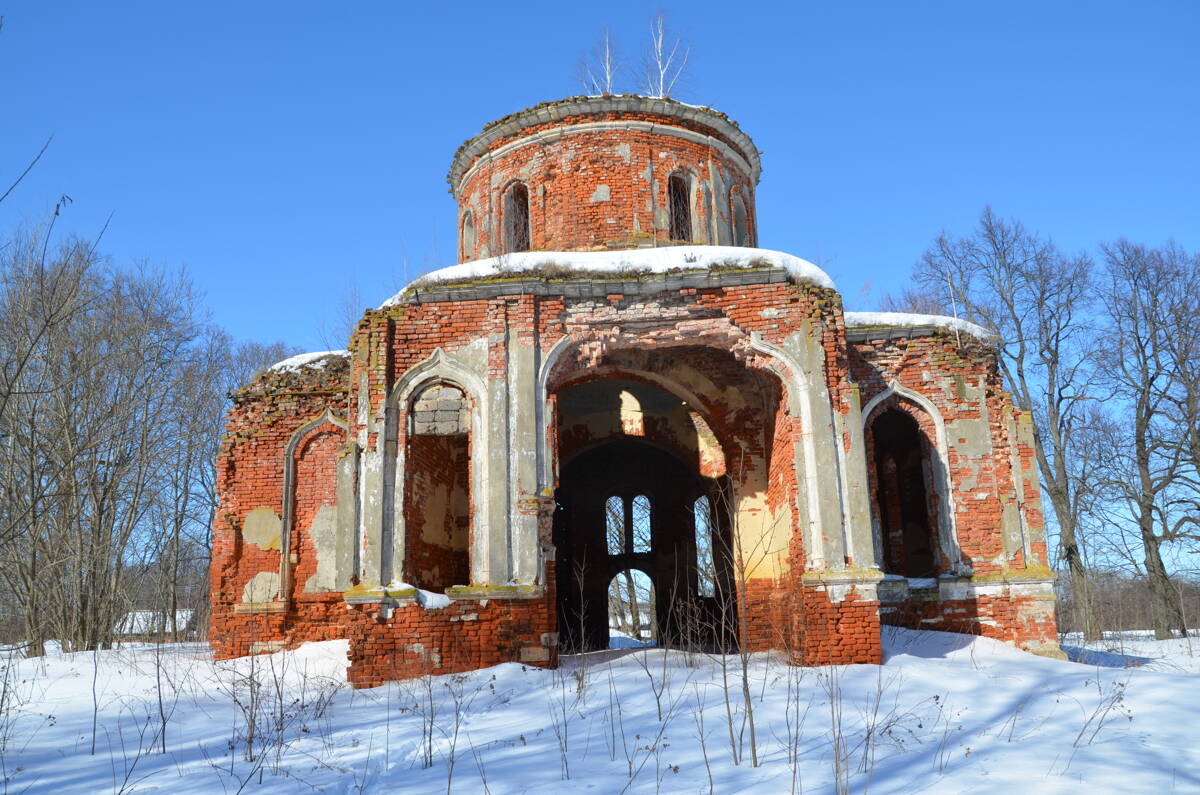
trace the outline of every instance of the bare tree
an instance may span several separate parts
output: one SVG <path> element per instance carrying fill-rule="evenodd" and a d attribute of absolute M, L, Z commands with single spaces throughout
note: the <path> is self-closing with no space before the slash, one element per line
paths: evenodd
<path fill-rule="evenodd" d="M 896 295 L 890 294 L 886 295 L 881 299 L 879 307 L 881 311 L 941 315 L 953 315 L 955 311 L 947 297 L 946 290 L 932 290 L 909 287 L 905 287 Z"/>
<path fill-rule="evenodd" d="M 117 271 L 97 256 L 91 243 L 72 239 L 50 250 L 46 232 L 17 235 L 0 255 L 0 576 L 7 611 L 20 616 L 29 653 L 41 654 L 47 639 L 58 638 L 71 651 L 109 646 L 122 616 L 133 604 L 156 609 L 144 628 L 178 630 L 175 620 L 181 597 L 198 607 L 204 598 L 213 499 L 211 481 L 228 388 L 225 375 L 237 369 L 238 358 L 228 337 L 210 326 L 184 273 L 146 267 Z"/>
<path fill-rule="evenodd" d="M 663 98 L 669 97 L 685 70 L 691 49 L 676 37 L 672 42 L 667 32 L 665 14 L 660 11 L 652 18 L 651 27 L 650 46 L 644 59 L 644 76 L 643 93 L 650 97 Z"/>
<path fill-rule="evenodd" d="M 1079 542 L 1081 505 L 1093 484 L 1072 467 L 1074 447 L 1096 391 L 1089 365 L 1095 350 L 1095 334 L 1088 321 L 1094 294 L 1093 262 L 1085 255 L 1065 256 L 1051 242 L 1026 230 L 1020 223 L 1001 220 L 988 207 L 983 212 L 976 230 L 962 238 L 939 236 L 916 267 L 916 279 L 926 295 L 942 295 L 965 316 L 999 333 L 1000 343 L 999 365 L 1017 406 L 1033 413 L 1037 460 L 1043 489 L 1050 502 L 1058 532 L 1060 557 L 1067 567 L 1076 604 L 1086 611 L 1087 578 Z M 1090 640 L 1099 630 L 1084 620 Z"/>
<path fill-rule="evenodd" d="M 610 95 L 615 93 L 615 79 L 619 69 L 617 52 L 610 31 L 607 27 L 602 30 L 600 40 L 591 53 L 580 61 L 578 79 L 584 91 L 591 96 Z"/>
<path fill-rule="evenodd" d="M 1200 543 L 1200 518 L 1195 471 L 1187 438 L 1192 430 L 1182 427 L 1179 407 L 1187 405 L 1187 363 L 1179 360 L 1179 350 L 1191 351 L 1199 312 L 1195 303 L 1196 260 L 1174 246 L 1156 250 L 1121 240 L 1103 247 L 1110 277 L 1102 296 L 1112 330 L 1101 360 L 1123 419 L 1112 424 L 1107 484 L 1120 508 L 1115 526 L 1122 529 L 1132 518 L 1141 546 L 1145 576 L 1155 605 L 1153 625 L 1157 639 L 1169 638 L 1174 628 L 1186 635 L 1186 629 L 1163 553 L 1164 546 L 1177 542 Z"/>
<path fill-rule="evenodd" d="M 365 303 L 360 289 L 356 281 L 348 281 L 342 291 L 332 320 L 324 319 L 319 323 L 321 343 L 328 349 L 338 349 L 344 347 L 354 332 L 363 316 Z"/>

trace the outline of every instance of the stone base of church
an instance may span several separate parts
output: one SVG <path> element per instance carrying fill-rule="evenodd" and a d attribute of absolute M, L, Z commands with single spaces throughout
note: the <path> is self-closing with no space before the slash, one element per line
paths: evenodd
<path fill-rule="evenodd" d="M 422 676 L 458 673 L 510 662 L 553 668 L 557 666 L 556 617 L 552 590 L 540 589 L 526 596 L 456 599 L 447 607 L 432 609 L 419 605 L 414 598 L 352 605 L 348 636 L 350 641 L 348 678 L 353 687 L 374 687 L 385 682 Z"/>
<path fill-rule="evenodd" d="M 881 602 L 880 619 L 884 625 L 978 635 L 1002 641 L 1031 652 L 1056 657 L 1063 657 L 1058 643 L 1052 573 L 1040 570 L 1021 570 L 985 577 L 946 577 L 920 582 L 918 587 L 903 579 L 887 580 L 879 588 Z"/>
<path fill-rule="evenodd" d="M 452 588 L 448 606 L 422 605 L 414 590 L 361 589 L 343 594 L 309 597 L 290 606 L 287 614 L 268 605 L 214 617 L 213 648 L 216 659 L 277 651 L 310 641 L 349 638 L 349 680 L 354 687 L 372 687 L 390 681 L 470 671 L 510 661 L 551 669 L 558 664 L 557 613 L 553 588 L 527 586 L 487 587 Z M 882 660 L 881 625 L 945 631 L 990 637 L 1038 654 L 1059 657 L 1051 577 L 1046 572 L 1024 571 L 982 578 L 950 577 L 912 581 L 871 572 L 807 572 L 796 581 L 754 578 L 743 584 L 738 618 L 742 648 L 753 651 L 782 651 L 794 665 L 877 664 Z"/>

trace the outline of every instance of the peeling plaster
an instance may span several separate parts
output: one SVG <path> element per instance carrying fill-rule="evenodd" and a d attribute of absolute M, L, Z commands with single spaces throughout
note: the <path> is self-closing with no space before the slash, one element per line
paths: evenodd
<path fill-rule="evenodd" d="M 243 589 L 242 602 L 247 603 L 264 603 L 280 599 L 280 576 L 278 572 L 272 571 L 263 571 L 254 575 L 245 585 Z"/>
<path fill-rule="evenodd" d="M 245 541 L 256 545 L 263 550 L 279 550 L 281 546 L 282 526 L 282 521 L 271 507 L 259 507 L 249 512 L 245 520 L 242 530 L 242 536 Z"/>

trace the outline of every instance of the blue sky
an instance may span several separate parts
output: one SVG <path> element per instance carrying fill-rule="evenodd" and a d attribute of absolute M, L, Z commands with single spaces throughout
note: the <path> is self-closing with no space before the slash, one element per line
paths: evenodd
<path fill-rule="evenodd" d="M 58 228 L 92 237 L 113 214 L 101 248 L 121 264 L 142 260 L 188 268 L 218 322 L 237 336 L 320 349 L 345 297 L 356 287 L 364 304 L 378 304 L 408 279 L 453 260 L 455 215 L 444 178 L 454 149 L 487 121 L 537 102 L 579 93 L 575 66 L 607 24 L 635 70 L 656 5 L 637 3 L 158 3 L 15 2 L 0 8 L 0 180 L 7 187 L 51 133 L 55 140 L 34 172 L 0 208 L 0 233 L 45 216 L 61 193 L 74 199 Z M 668 23 L 692 45 L 688 74 L 676 97 L 720 108 L 742 124 L 765 154 L 758 195 L 760 244 L 809 258 L 834 275 L 850 307 L 870 310 L 882 294 L 905 285 L 911 265 L 939 230 L 965 231 L 987 203 L 1076 251 L 1121 236 L 1152 244 L 1173 238 L 1194 251 L 1200 242 L 1200 2 L 919 2 L 667 4 Z"/>

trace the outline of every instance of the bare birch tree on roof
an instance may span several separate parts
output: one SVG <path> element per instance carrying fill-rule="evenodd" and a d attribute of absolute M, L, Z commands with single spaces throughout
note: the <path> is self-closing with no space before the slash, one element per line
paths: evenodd
<path fill-rule="evenodd" d="M 617 93 L 615 86 L 616 75 L 619 70 L 617 50 L 613 42 L 610 30 L 606 26 L 601 33 L 601 38 L 590 54 L 580 61 L 578 79 L 584 91 L 591 96 L 611 95 Z"/>
<path fill-rule="evenodd" d="M 667 31 L 665 14 L 660 11 L 652 18 L 651 27 L 650 45 L 644 60 L 644 77 L 643 92 L 647 97 L 668 98 L 685 71 L 690 53 L 690 46 L 685 45 L 679 37 L 671 41 Z"/>

